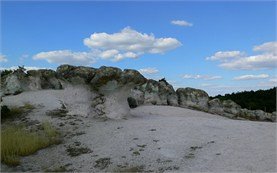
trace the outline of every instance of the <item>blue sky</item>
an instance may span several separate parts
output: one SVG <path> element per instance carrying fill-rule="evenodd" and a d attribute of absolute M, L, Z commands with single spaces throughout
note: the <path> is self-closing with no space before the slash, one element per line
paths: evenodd
<path fill-rule="evenodd" d="M 0 60 L 2 68 L 9 68 L 14 66 L 23 65 L 30 67 L 55 68 L 62 63 L 69 63 L 73 65 L 83 65 L 95 67 L 106 66 L 115 66 L 123 69 L 128 68 L 140 70 L 146 77 L 156 79 L 165 77 L 175 88 L 182 87 L 191 87 L 203 89 L 211 95 L 247 90 L 265 89 L 277 85 L 276 68 L 276 2 L 1 2 L 1 56 Z"/>

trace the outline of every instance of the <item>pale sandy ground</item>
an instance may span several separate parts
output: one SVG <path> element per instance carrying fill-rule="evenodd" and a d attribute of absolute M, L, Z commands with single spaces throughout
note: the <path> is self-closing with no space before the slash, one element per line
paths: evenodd
<path fill-rule="evenodd" d="M 271 172 L 277 172 L 276 151 L 276 123 L 233 120 L 225 118 L 220 116 L 182 108 L 165 106 L 142 106 L 132 110 L 130 115 L 127 119 L 102 121 L 92 118 L 92 115 L 87 115 L 85 111 L 89 111 L 89 94 L 80 94 L 78 89 L 68 92 L 61 90 L 49 90 L 30 92 L 25 92 L 19 95 L 15 96 L 4 97 L 4 103 L 8 105 L 18 105 L 28 102 L 39 106 L 28 116 L 31 120 L 48 121 L 57 126 L 64 135 L 62 144 L 56 145 L 50 147 L 39 151 L 36 154 L 21 158 L 21 165 L 15 168 L 9 168 L 2 164 L 2 171 L 44 171 L 48 169 L 54 169 L 64 165 L 69 170 L 81 172 L 103 172 L 108 171 L 112 172 L 129 168 L 141 166 L 145 172 L 149 171 L 160 172 L 164 171 L 169 172 Z M 75 105 L 72 115 L 61 118 L 52 118 L 46 115 L 44 111 L 55 109 L 61 106 L 61 102 Z M 67 147 L 75 142 L 80 142 L 81 146 L 90 148 L 92 152 L 73 157 L 69 156 L 66 150 Z M 110 158 L 110 163 L 103 169 L 95 168 L 96 161 L 101 158 Z M 133 151 L 137 151 L 140 155 L 135 155 Z M 60 128 L 60 123 L 66 124 Z"/>

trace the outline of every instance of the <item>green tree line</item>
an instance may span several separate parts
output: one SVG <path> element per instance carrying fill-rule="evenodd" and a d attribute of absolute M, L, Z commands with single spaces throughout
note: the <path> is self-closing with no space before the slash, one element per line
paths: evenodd
<path fill-rule="evenodd" d="M 272 88 L 267 90 L 247 91 L 240 92 L 229 94 L 225 94 L 224 96 L 220 95 L 215 96 L 210 99 L 217 98 L 221 100 L 225 100 L 229 99 L 232 100 L 238 104 L 243 108 L 245 108 L 251 110 L 262 110 L 266 112 L 272 112 L 276 111 L 276 87 L 274 87 Z"/>

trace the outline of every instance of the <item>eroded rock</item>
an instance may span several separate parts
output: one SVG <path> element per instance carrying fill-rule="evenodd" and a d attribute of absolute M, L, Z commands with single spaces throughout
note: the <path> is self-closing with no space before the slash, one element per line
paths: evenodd
<path fill-rule="evenodd" d="M 147 82 L 133 89 L 130 95 L 137 103 L 137 105 L 147 104 L 158 105 L 165 105 L 178 106 L 177 96 L 172 86 L 164 79 L 157 81 L 150 79 Z"/>
<path fill-rule="evenodd" d="M 209 98 L 208 94 L 204 91 L 199 89 L 189 88 L 180 88 L 175 92 L 177 93 L 179 106 L 183 107 L 187 107 L 196 109 L 204 111 L 208 111 L 208 104 Z"/>
<path fill-rule="evenodd" d="M 97 114 L 100 116 L 104 116 L 110 118 L 117 119 L 122 118 L 129 115 L 130 108 L 128 104 L 127 98 L 129 97 L 131 89 L 140 84 L 145 82 L 147 80 L 137 71 L 128 69 L 123 71 L 117 68 L 103 66 L 97 70 L 95 76 L 90 82 L 91 87 L 100 95 L 97 97 L 95 97 L 95 101 L 93 101 L 93 105 Z"/>

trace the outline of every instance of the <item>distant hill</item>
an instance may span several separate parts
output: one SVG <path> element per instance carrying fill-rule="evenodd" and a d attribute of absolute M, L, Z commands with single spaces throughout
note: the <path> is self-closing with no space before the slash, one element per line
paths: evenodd
<path fill-rule="evenodd" d="M 224 96 L 220 95 L 214 96 L 216 97 L 211 97 L 212 99 L 214 98 L 218 98 L 221 100 L 225 100 L 230 99 L 234 101 L 238 104 L 243 108 L 246 108 L 252 110 L 258 110 L 258 109 L 262 110 L 266 112 L 272 112 L 276 111 L 276 87 L 266 90 L 250 91 L 246 91 L 229 94 L 225 94 Z"/>

